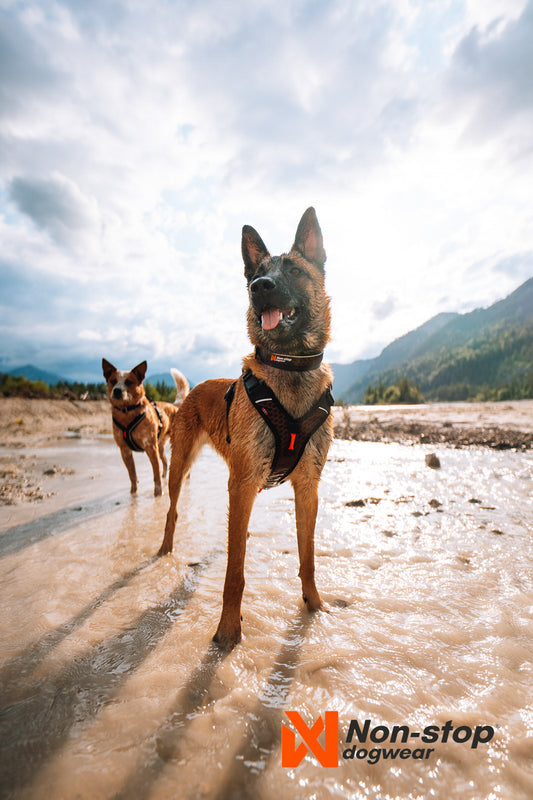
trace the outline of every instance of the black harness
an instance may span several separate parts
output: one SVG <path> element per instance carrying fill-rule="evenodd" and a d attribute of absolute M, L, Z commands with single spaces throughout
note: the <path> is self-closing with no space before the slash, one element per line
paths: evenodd
<path fill-rule="evenodd" d="M 112 415 L 113 422 L 117 428 L 121 431 L 124 441 L 131 450 L 137 452 L 144 452 L 144 449 L 136 443 L 132 436 L 133 432 L 139 424 L 143 421 L 146 416 L 146 412 L 143 412 L 133 419 L 133 421 L 126 426 L 123 425 Z M 152 401 L 152 405 L 156 412 L 159 421 L 157 438 L 160 438 L 161 433 L 163 426 L 163 416 L 161 411 L 157 406 L 156 402 Z M 126 413 L 140 406 L 140 403 L 137 406 L 127 407 L 123 409 L 116 409 Z"/>
<path fill-rule="evenodd" d="M 270 428 L 275 438 L 275 450 L 269 475 L 263 488 L 271 488 L 284 482 L 297 465 L 310 438 L 327 419 L 334 401 L 330 385 L 325 391 L 314 406 L 302 417 L 296 419 L 284 408 L 270 387 L 263 381 L 256 378 L 250 369 L 241 376 L 244 386 L 251 403 Z M 228 424 L 229 410 L 235 394 L 236 380 L 229 388 L 225 395 L 226 405 L 226 420 Z M 228 425 L 227 442 L 231 442 Z"/>

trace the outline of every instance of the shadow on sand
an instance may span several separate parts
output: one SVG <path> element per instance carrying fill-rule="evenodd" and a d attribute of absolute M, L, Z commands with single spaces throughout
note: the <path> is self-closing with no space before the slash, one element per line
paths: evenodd
<path fill-rule="evenodd" d="M 70 529 L 78 520 L 86 522 L 108 515 L 111 509 L 124 502 L 128 496 L 121 493 L 106 495 L 84 503 L 62 508 L 39 517 L 27 523 L 16 525 L 6 529 L 0 536 L 0 558 L 17 553 L 32 545 Z"/>
<path fill-rule="evenodd" d="M 199 562 L 190 565 L 182 581 L 164 600 L 144 612 L 130 625 L 77 657 L 56 674 L 17 686 L 16 699 L 5 691 L 0 715 L 0 749 L 2 753 L 0 768 L 0 785 L 8 797 L 34 779 L 41 767 L 65 742 L 74 726 L 95 717 L 114 698 L 128 678 L 145 660 L 163 638 L 179 615 L 184 611 L 198 586 L 201 576 L 223 551 L 213 550 Z M 151 563 L 149 560 L 120 578 L 78 615 L 55 632 L 32 646 L 22 657 L 29 667 L 29 653 L 33 650 L 36 658 L 40 658 L 74 629 L 113 593 Z M 11 672 L 16 668 L 13 661 L 9 668 Z"/>
<path fill-rule="evenodd" d="M 282 647 L 276 658 L 270 675 L 258 699 L 257 706 L 248 717 L 247 732 L 235 753 L 233 766 L 226 781 L 217 791 L 216 800 L 257 798 L 256 782 L 262 775 L 267 762 L 279 744 L 282 710 L 290 690 L 307 630 L 313 617 L 303 607 L 287 628 Z M 140 800 L 149 796 L 151 789 L 163 771 L 167 763 L 179 758 L 180 745 L 189 725 L 201 708 L 220 664 L 227 654 L 211 643 L 201 662 L 177 696 L 173 709 L 160 729 L 153 752 L 133 773 L 113 800 Z"/>

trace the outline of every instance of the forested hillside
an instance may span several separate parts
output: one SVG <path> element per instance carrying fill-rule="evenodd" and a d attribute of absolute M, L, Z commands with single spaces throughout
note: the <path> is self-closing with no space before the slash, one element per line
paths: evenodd
<path fill-rule="evenodd" d="M 478 309 L 467 314 L 440 315 L 387 347 L 378 358 L 365 362 L 366 369 L 362 375 L 355 370 L 355 379 L 348 387 L 349 369 L 344 368 L 343 380 L 344 386 L 336 392 L 344 401 L 352 403 L 363 402 L 368 388 L 375 390 L 374 396 L 381 396 L 377 388 L 395 385 L 402 379 L 407 379 L 419 388 L 425 400 L 491 400 L 533 397 L 533 279 L 529 279 L 512 294 L 486 309 Z"/>

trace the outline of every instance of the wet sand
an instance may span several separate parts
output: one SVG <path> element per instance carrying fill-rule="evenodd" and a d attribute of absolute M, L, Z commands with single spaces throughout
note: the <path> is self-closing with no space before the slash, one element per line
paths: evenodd
<path fill-rule="evenodd" d="M 127 474 L 111 436 L 106 404 L 90 412 L 67 405 L 47 428 L 47 418 L 28 426 L 34 405 L 4 421 L 2 463 L 20 471 L 11 498 L 0 507 L 0 599 L 4 613 L 0 629 L 0 785 L 2 798 L 88 798 L 181 798 L 279 800 L 283 798 L 409 798 L 521 800 L 533 796 L 531 689 L 533 685 L 533 451 L 416 443 L 407 429 L 404 442 L 335 441 L 323 475 L 316 539 L 317 582 L 327 609 L 311 617 L 300 599 L 293 501 L 289 485 L 259 494 L 250 524 L 243 609 L 243 642 L 224 656 L 209 642 L 218 622 L 225 567 L 227 469 L 210 449 L 203 450 L 183 491 L 174 554 L 161 560 L 153 558 L 162 537 L 168 497 L 154 498 L 150 466 L 145 455 L 135 454 L 141 488 L 137 499 L 129 496 Z M 530 433 L 532 403 L 445 408 L 366 408 L 349 410 L 357 421 L 378 417 L 384 429 L 424 419 L 424 424 L 488 428 L 497 420 L 507 429 Z M 297 767 L 281 765 L 281 732 L 288 710 L 297 710 L 309 726 L 328 710 L 338 713 L 338 766 L 325 768 L 309 752 Z M 385 758 L 383 736 L 395 726 L 409 726 L 408 755 Z M 351 720 L 378 726 L 373 742 L 346 741 Z M 472 734 L 479 725 L 494 732 L 490 740 L 472 749 Z M 440 730 L 437 743 L 425 743 L 419 735 L 430 725 Z M 430 468 L 425 460 L 435 453 L 441 468 Z M 454 727 L 443 742 L 446 722 Z M 355 745 L 354 759 L 342 755 Z"/>

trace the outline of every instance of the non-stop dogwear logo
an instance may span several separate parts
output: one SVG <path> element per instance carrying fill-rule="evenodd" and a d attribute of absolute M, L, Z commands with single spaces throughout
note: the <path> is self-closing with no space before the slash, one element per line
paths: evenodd
<path fill-rule="evenodd" d="M 323 767 L 338 767 L 338 712 L 332 711 L 326 711 L 323 719 L 319 717 L 310 729 L 297 711 L 286 711 L 285 713 L 291 722 L 303 741 L 296 747 L 296 734 L 289 728 L 283 724 L 281 732 L 282 758 L 282 767 L 295 767 L 299 765 L 308 751 L 312 752 Z M 324 746 L 319 742 L 318 738 L 324 731 Z"/>
<path fill-rule="evenodd" d="M 367 719 L 362 723 L 355 719 L 351 719 L 345 738 L 345 743 L 351 746 L 343 748 L 342 755 L 344 760 L 358 760 L 373 764 L 381 760 L 428 760 L 436 748 L 424 746 L 430 744 L 445 744 L 453 741 L 458 744 L 468 744 L 471 749 L 477 749 L 480 744 L 486 744 L 492 740 L 495 730 L 491 725 L 480 725 L 473 727 L 466 725 L 455 726 L 450 719 L 442 725 L 429 725 L 421 730 L 413 730 L 407 725 L 372 725 L 372 720 Z M 326 711 L 323 719 L 320 715 L 309 727 L 298 711 L 285 711 L 292 728 L 282 722 L 281 740 L 282 767 L 292 768 L 297 767 L 308 753 L 314 755 L 322 767 L 339 767 L 339 742 L 340 744 L 338 711 Z M 302 739 L 298 744 L 296 734 Z M 319 739 L 323 735 L 323 744 Z M 355 738 L 358 744 L 352 744 Z"/>

